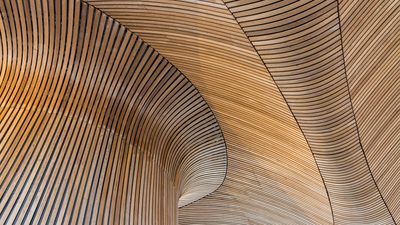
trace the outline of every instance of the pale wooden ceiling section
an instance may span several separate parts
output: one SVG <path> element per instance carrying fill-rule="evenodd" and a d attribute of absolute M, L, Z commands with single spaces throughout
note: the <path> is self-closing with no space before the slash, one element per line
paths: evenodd
<path fill-rule="evenodd" d="M 193 82 L 208 102 L 215 113 L 224 133 L 228 149 L 228 168 L 227 177 L 222 187 L 211 195 L 179 210 L 180 224 L 332 224 L 332 218 L 330 206 L 323 183 L 311 152 L 297 124 L 283 98 L 251 44 L 223 2 L 216 1 L 108 1 L 86 1 L 103 11 L 140 36 L 164 56 Z"/>
<path fill-rule="evenodd" d="M 23 0 L 2 0 L 0 7 L 0 224 L 114 224 L 167 225 L 174 224 L 189 225 L 345 224 L 393 224 L 400 223 L 400 47 L 400 1 L 328 0 Z"/>
<path fill-rule="evenodd" d="M 394 219 L 376 183 L 377 178 L 373 175 L 361 141 L 349 89 L 345 59 L 343 54 L 341 26 L 339 15 L 339 6 L 337 0 L 319 1 L 281 1 L 225 0 L 226 4 L 237 20 L 254 46 L 282 92 L 307 139 L 325 182 L 332 205 L 335 224 L 394 224 Z M 364 38 L 354 36 L 356 41 L 349 46 L 355 46 Z M 364 12 L 364 10 L 356 10 L 355 16 Z M 385 77 L 386 73 L 380 73 L 376 77 Z M 364 97 L 368 92 L 368 87 L 364 87 Z M 377 105 L 370 105 L 366 108 L 373 108 Z M 375 149 L 382 154 L 382 149 Z M 358 70 L 353 72 L 358 75 Z"/>
<path fill-rule="evenodd" d="M 400 223 L 400 178 L 399 174 L 400 168 L 400 62 L 399 54 L 400 50 L 400 1 L 358 1 L 342 0 L 339 5 L 342 28 L 344 54 L 351 97 L 360 134 L 360 138 L 378 186 L 389 208 L 397 223 Z"/>

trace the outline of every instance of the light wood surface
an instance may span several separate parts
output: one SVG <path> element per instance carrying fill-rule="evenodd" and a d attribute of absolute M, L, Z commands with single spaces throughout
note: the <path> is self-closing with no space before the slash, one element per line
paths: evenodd
<path fill-rule="evenodd" d="M 327 188 L 332 205 L 335 223 L 342 224 L 394 224 L 394 219 L 376 182 L 380 177 L 374 177 L 371 171 L 370 163 L 366 156 L 366 151 L 362 144 L 350 94 L 346 63 L 352 65 L 354 61 L 361 60 L 366 56 L 358 55 L 354 60 L 344 57 L 343 43 L 350 48 L 354 46 L 364 49 L 366 46 L 361 47 L 363 42 L 369 38 L 351 34 L 342 41 L 341 25 L 338 11 L 340 6 L 337 1 L 301 1 L 294 3 L 287 1 L 274 2 L 270 1 L 234 1 L 226 0 L 227 5 L 249 38 L 279 87 L 293 112 L 314 154 Z M 357 16 L 361 14 L 368 15 L 364 10 L 356 10 L 352 12 L 346 12 L 349 17 Z M 372 90 L 366 85 L 358 88 L 363 92 L 362 97 L 368 96 Z M 376 105 L 365 105 L 362 111 L 371 112 Z M 372 151 L 377 151 L 380 156 L 384 154 L 380 146 L 376 146 Z M 346 5 L 359 5 L 363 1 L 352 1 Z M 356 77 L 364 71 L 352 68 Z M 397 142 L 393 136 L 386 136 L 389 140 Z M 398 178 L 389 173 L 385 173 L 386 177 Z M 392 200 L 399 202 L 397 196 L 392 196 Z M 382 4 L 376 1 L 368 5 L 377 5 Z M 367 26 L 361 31 L 369 33 Z M 352 29 L 361 30 L 357 24 Z M 353 43 L 346 43 L 349 39 L 353 39 Z M 384 94 L 376 94 L 383 98 Z M 377 81 L 381 78 L 371 78 Z M 371 9 L 375 13 L 381 13 Z M 366 64 L 363 68 L 369 68 Z M 400 80 L 394 78 L 388 80 Z"/>
<path fill-rule="evenodd" d="M 373 175 L 361 141 L 350 95 L 345 60 L 343 55 L 341 27 L 337 1 L 300 1 L 296 2 L 286 1 L 237 1 L 225 0 L 227 5 L 249 38 L 276 82 L 298 122 L 313 152 L 326 185 L 332 206 L 335 224 L 395 224 L 394 219 L 376 183 L 376 179 Z M 370 91 L 364 87 L 365 92 Z M 363 13 L 363 9 L 357 13 Z M 370 104 L 369 108 L 375 108 Z"/>
<path fill-rule="evenodd" d="M 117 1 L 97 0 L 87 2 L 103 11 L 137 34 L 156 49 L 187 76 L 199 90 L 215 112 L 224 134 L 228 149 L 228 166 L 227 177 L 222 187 L 209 196 L 180 209 L 179 214 L 180 224 L 297 224 L 332 224 L 331 210 L 324 186 L 311 152 L 301 132 L 283 98 L 251 44 L 223 2 L 219 1 L 173 1 L 169 0 L 143 1 Z"/>
<path fill-rule="evenodd" d="M 155 225 L 172 224 L 193 225 L 340 224 L 395 224 L 400 222 L 400 153 L 400 93 L 399 58 L 400 2 L 396 0 L 381 1 L 345 0 L 51 0 L 2 0 L 0 7 L 0 224 L 126 224 Z"/>
<path fill-rule="evenodd" d="M 184 206 L 214 191 L 221 185 L 226 173 L 226 146 L 216 119 L 207 104 L 192 83 L 163 57 L 136 35 L 93 7 L 79 1 L 27 1 L 0 1 L 0 104 L 0 224 L 176 224 L 178 206 Z"/>
<path fill-rule="evenodd" d="M 334 216 L 334 222 L 338 224 L 394 223 L 393 215 L 399 209 L 396 188 L 398 168 L 397 157 L 398 139 L 398 91 L 397 50 L 393 49 L 397 42 L 397 2 L 361 1 L 332 1 L 256 1 L 250 0 L 228 1 L 205 1 L 193 3 L 186 1 L 118 1 L 113 4 L 106 0 L 87 0 L 139 34 L 186 74 L 200 89 L 216 112 L 219 120 L 224 121 L 217 104 L 213 103 L 210 85 L 202 80 L 197 82 L 200 73 L 207 74 L 207 68 L 194 72 L 189 61 L 195 53 L 205 57 L 216 57 L 221 63 L 224 58 L 219 52 L 226 52 L 211 41 L 224 45 L 241 31 L 227 32 L 232 29 L 226 21 L 232 18 L 225 11 L 225 5 L 229 9 L 265 64 L 268 71 L 274 79 L 300 125 L 315 157 L 328 191 Z M 229 193 L 235 192 L 223 186 L 218 192 L 199 203 L 181 210 L 190 213 L 190 218 L 202 219 L 196 217 L 196 212 L 203 210 L 208 211 L 203 215 L 213 215 L 213 205 L 226 214 L 226 221 L 233 223 L 284 223 L 275 211 L 268 209 L 278 218 L 259 219 L 256 208 L 247 211 L 247 207 L 233 207 L 239 201 Z M 208 219 L 206 224 L 217 224 L 221 222 L 215 216 Z M 189 224 L 193 223 L 182 215 L 181 219 Z M 224 207 L 222 201 L 229 202 L 230 207 Z M 248 61 L 250 57 L 239 57 L 244 61 Z M 250 207 L 258 204 L 253 202 L 246 205 Z M 235 54 L 230 53 L 224 54 L 234 58 Z M 229 82 L 239 81 L 236 77 Z"/>
<path fill-rule="evenodd" d="M 398 224 L 400 223 L 400 178 L 399 174 L 400 168 L 400 74 L 400 61 L 399 57 L 400 47 L 400 1 L 354 1 L 342 0 L 339 5 L 342 28 L 344 54 L 349 84 L 349 88 L 360 135 L 360 139 L 365 151 L 373 175 L 389 209 Z"/>

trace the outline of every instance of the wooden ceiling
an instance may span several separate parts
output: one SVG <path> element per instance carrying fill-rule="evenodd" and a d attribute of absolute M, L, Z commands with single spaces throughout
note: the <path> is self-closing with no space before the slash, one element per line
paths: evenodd
<path fill-rule="evenodd" d="M 210 196 L 180 210 L 180 224 L 263 224 L 267 223 L 282 224 L 332 224 L 332 216 L 325 188 L 312 155 L 303 136 L 280 93 L 254 49 L 231 14 L 222 3 L 182 1 L 144 2 L 130 1 L 108 2 L 89 2 L 102 10 L 142 37 L 183 72 L 199 89 L 216 114 L 223 130 L 228 149 L 228 166 L 227 177 L 222 187 Z"/>
<path fill-rule="evenodd" d="M 241 1 L 226 1 L 227 5 L 252 43 L 276 82 L 298 122 L 310 146 L 325 182 L 331 202 L 335 221 L 339 224 L 371 224 L 379 222 L 383 224 L 390 224 L 394 222 L 390 212 L 376 184 L 371 172 L 360 137 L 348 86 L 346 65 L 344 60 L 340 22 L 338 11 L 338 1 L 323 1 L 275 2 L 265 6 L 261 11 L 259 3 L 246 4 Z"/>
<path fill-rule="evenodd" d="M 226 146 L 218 123 L 213 113 L 198 91 L 188 79 L 157 52 L 137 36 L 93 7 L 81 2 L 20 2 L 0 2 L 2 17 L 0 25 L 1 41 L 1 64 L 0 159 L 0 224 L 112 224 L 116 223 L 137 224 L 175 224 L 177 220 L 177 207 L 186 205 L 216 190 L 222 183 L 226 174 Z"/>
<path fill-rule="evenodd" d="M 400 128 L 400 5 L 400 1 L 324 0 L 113 0 L 17 1 L 7 0 L 0 3 L 0 224 L 180 224 L 184 225 L 283 224 L 395 224 L 400 222 Z"/>

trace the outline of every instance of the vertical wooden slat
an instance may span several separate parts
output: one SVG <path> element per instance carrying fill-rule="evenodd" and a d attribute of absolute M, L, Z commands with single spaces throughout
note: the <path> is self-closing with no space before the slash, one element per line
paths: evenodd
<path fill-rule="evenodd" d="M 0 87 L 0 224 L 155 224 L 176 224 L 178 206 L 183 206 L 204 196 L 218 188 L 224 179 L 226 171 L 226 148 L 222 133 L 212 111 L 198 91 L 186 77 L 150 46 L 130 31 L 92 6 L 78 1 L 26 1 L 0 1 L 1 22 L 0 29 L 1 82 Z"/>

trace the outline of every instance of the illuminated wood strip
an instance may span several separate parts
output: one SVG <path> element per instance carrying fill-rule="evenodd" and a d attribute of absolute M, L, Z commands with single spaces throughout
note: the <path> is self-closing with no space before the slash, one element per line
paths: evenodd
<path fill-rule="evenodd" d="M 212 192 L 220 186 L 226 174 L 226 148 L 220 128 L 211 110 L 200 94 L 188 79 L 157 52 L 133 33 L 93 7 L 79 1 L 25 1 L 0 1 L 0 224 L 176 224 L 178 206 L 184 206 Z"/>
<path fill-rule="evenodd" d="M 394 224 L 393 219 L 376 185 L 363 150 L 359 137 L 348 88 L 339 26 L 338 9 L 337 1 L 281 1 L 225 0 L 225 2 L 247 35 L 267 67 L 283 94 L 299 124 L 313 152 L 322 174 L 330 197 L 335 222 L 339 224 Z"/>
<path fill-rule="evenodd" d="M 399 188 L 400 182 L 399 172 L 400 168 L 399 158 L 400 140 L 400 68 L 399 64 L 400 40 L 400 1 L 352 1 L 342 0 L 339 4 L 345 60 L 349 82 L 350 91 L 362 143 L 374 177 L 390 211 L 399 225 L 400 221 L 400 192 Z"/>
<path fill-rule="evenodd" d="M 186 75 L 197 87 L 215 112 L 224 134 L 228 149 L 228 166 L 227 177 L 220 189 L 209 196 L 180 209 L 179 214 L 180 224 L 233 224 L 332 224 L 332 216 L 325 188 L 310 150 L 300 130 L 280 93 L 251 44 L 223 2 L 217 0 L 197 1 L 150 0 L 146 1 L 120 0 L 116 1 L 106 0 L 87 0 L 89 4 L 93 5 L 136 33 L 157 50 Z"/>

